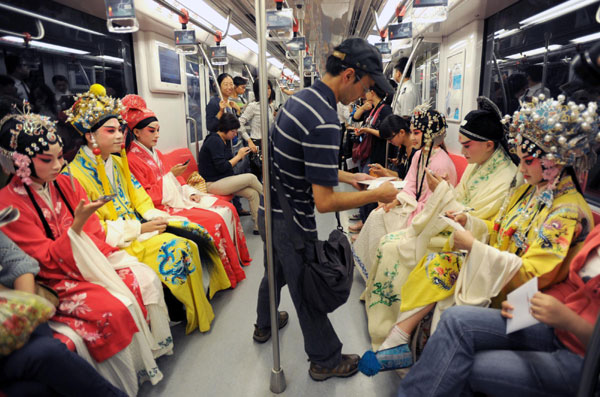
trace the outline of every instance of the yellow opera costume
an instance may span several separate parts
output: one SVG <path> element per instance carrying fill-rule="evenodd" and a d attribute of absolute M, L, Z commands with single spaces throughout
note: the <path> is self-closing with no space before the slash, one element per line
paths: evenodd
<path fill-rule="evenodd" d="M 176 219 L 154 208 L 152 200 L 130 172 L 125 158 L 111 154 L 106 161 L 102 160 L 96 147 L 93 150 L 84 146 L 79 151 L 71 164 L 70 169 L 73 177 L 77 178 L 91 200 L 96 200 L 105 195 L 116 195 L 112 200 L 96 211 L 105 230 L 107 243 L 119 247 L 153 269 L 177 299 L 185 305 L 187 319 L 186 332 L 189 333 L 198 328 L 203 332 L 209 330 L 214 313 L 205 293 L 199 249 L 194 241 L 168 233 L 141 233 L 141 222 L 164 216 L 169 217 L 169 225 L 190 232 L 204 240 L 212 242 L 210 235 L 200 226 L 184 219 Z M 107 97 L 103 91 L 92 87 L 91 91 L 79 96 L 69 116 L 69 121 L 82 133 L 90 132 L 90 128 L 109 114 L 118 118 L 121 110 L 120 101 Z M 209 285 L 211 298 L 217 291 L 231 287 L 230 283 L 213 243 L 212 248 L 202 252 L 203 256 L 214 265 L 211 274 Z M 86 108 L 93 109 L 94 113 L 86 112 Z"/>

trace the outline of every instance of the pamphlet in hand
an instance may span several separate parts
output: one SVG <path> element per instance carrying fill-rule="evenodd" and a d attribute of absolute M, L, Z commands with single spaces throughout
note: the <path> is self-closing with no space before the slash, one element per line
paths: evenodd
<path fill-rule="evenodd" d="M 465 231 L 464 227 L 459 223 L 443 214 L 440 214 L 439 217 L 446 222 L 446 223 L 457 231 Z"/>
<path fill-rule="evenodd" d="M 373 190 L 377 188 L 385 182 L 390 182 L 397 189 L 403 189 L 406 181 L 394 180 L 398 178 L 392 177 L 379 177 L 379 178 L 368 180 L 359 181 L 358 183 L 363 184 L 368 186 L 366 190 Z"/>
<path fill-rule="evenodd" d="M 507 295 L 507 302 L 514 307 L 512 319 L 507 319 L 507 324 L 506 333 L 508 334 L 539 323 L 539 321 L 532 316 L 530 312 L 530 301 L 533 296 L 538 290 L 538 277 L 533 278 L 518 288 Z"/>

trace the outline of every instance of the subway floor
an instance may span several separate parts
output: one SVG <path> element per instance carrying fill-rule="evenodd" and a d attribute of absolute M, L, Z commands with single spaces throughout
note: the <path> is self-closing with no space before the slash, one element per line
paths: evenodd
<path fill-rule="evenodd" d="M 172 328 L 175 345 L 174 355 L 160 358 L 158 364 L 165 377 L 156 387 L 146 383 L 140 388 L 138 396 L 236 396 L 253 397 L 278 396 L 270 391 L 269 386 L 272 363 L 272 346 L 270 341 L 265 344 L 255 343 L 252 338 L 253 326 L 256 316 L 256 306 L 257 290 L 264 271 L 263 260 L 263 244 L 260 237 L 252 234 L 252 223 L 250 217 L 243 217 L 242 221 L 253 263 L 244 269 L 247 277 L 234 289 L 218 292 L 211 302 L 215 313 L 215 319 L 209 332 L 185 335 L 183 323 Z M 290 312 L 290 322 L 280 333 L 281 365 L 285 374 L 288 388 L 279 396 L 373 396 L 384 397 L 394 396 L 401 379 L 392 371 L 381 373 L 374 377 L 368 377 L 358 373 L 349 379 L 333 378 L 323 382 L 315 382 L 308 375 L 309 364 L 303 345 L 303 340 L 297 317 L 286 286 L 284 287 L 279 309 Z M 348 302 L 329 316 L 344 346 L 342 352 L 361 354 L 370 347 L 364 305 L 359 299 L 364 287 L 364 280 L 355 272 L 353 288 Z M 334 214 L 316 214 L 320 239 L 324 239 L 336 225 Z M 342 226 L 347 230 L 349 212 L 341 212 Z"/>

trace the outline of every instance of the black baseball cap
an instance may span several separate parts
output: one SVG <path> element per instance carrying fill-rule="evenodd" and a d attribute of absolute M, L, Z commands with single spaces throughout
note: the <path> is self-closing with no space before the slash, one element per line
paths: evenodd
<path fill-rule="evenodd" d="M 394 90 L 383 73 L 383 67 L 381 55 L 377 48 L 361 38 L 348 38 L 341 43 L 334 51 L 332 55 L 340 60 L 347 66 L 364 71 L 374 80 L 376 86 L 389 95 L 393 94 Z"/>

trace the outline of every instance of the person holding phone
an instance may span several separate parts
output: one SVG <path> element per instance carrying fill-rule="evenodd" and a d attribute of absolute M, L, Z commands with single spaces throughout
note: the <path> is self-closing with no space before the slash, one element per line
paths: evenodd
<path fill-rule="evenodd" d="M 254 223 L 253 234 L 258 235 L 258 211 L 260 196 L 263 190 L 263 186 L 255 175 L 248 173 L 234 175 L 234 167 L 250 153 L 250 148 L 241 148 L 234 157 L 229 143 L 237 134 L 240 123 L 236 117 L 226 113 L 220 118 L 218 132 L 209 134 L 202 146 L 200 153 L 199 172 L 206 180 L 208 192 L 220 195 L 232 194 L 246 198 L 249 202 L 251 215 Z"/>
<path fill-rule="evenodd" d="M 214 240 L 224 267 L 233 288 L 246 277 L 242 266 L 250 265 L 251 260 L 243 231 L 236 211 L 231 203 L 196 189 L 177 180 L 189 166 L 190 159 L 167 169 L 165 156 L 156 148 L 160 135 L 160 125 L 155 113 L 147 107 L 146 102 L 139 96 L 131 94 L 123 98 L 122 102 L 125 108 L 121 115 L 127 123 L 127 157 L 131 171 L 150 196 L 155 207 L 172 215 L 185 217 L 191 221 L 203 226 Z"/>
<path fill-rule="evenodd" d="M 0 208 L 12 206 L 20 211 L 20 219 L 3 227 L 2 231 L 26 253 L 38 261 L 41 268 L 36 278 L 58 293 L 59 304 L 52 320 L 69 331 L 58 331 L 71 339 L 81 338 L 81 344 L 96 363 L 101 363 L 111 371 L 110 381 L 131 395 L 136 395 L 139 382 L 131 383 L 131 379 L 155 384 L 163 377 L 153 358 L 172 352 L 173 346 L 161 284 L 152 270 L 121 250 L 105 242 L 105 233 L 96 214 L 97 210 L 107 204 L 108 200 L 102 199 L 90 202 L 85 191 L 79 183 L 60 173 L 64 165 L 61 139 L 56 133 L 55 123 L 45 117 L 31 113 L 26 106 L 24 112 L 4 117 L 0 128 L 0 154 L 5 171 L 14 174 L 11 182 L 0 191 Z M 132 366 L 122 366 L 122 356 L 131 357 Z M 145 321 L 148 315 L 152 332 Z"/>

